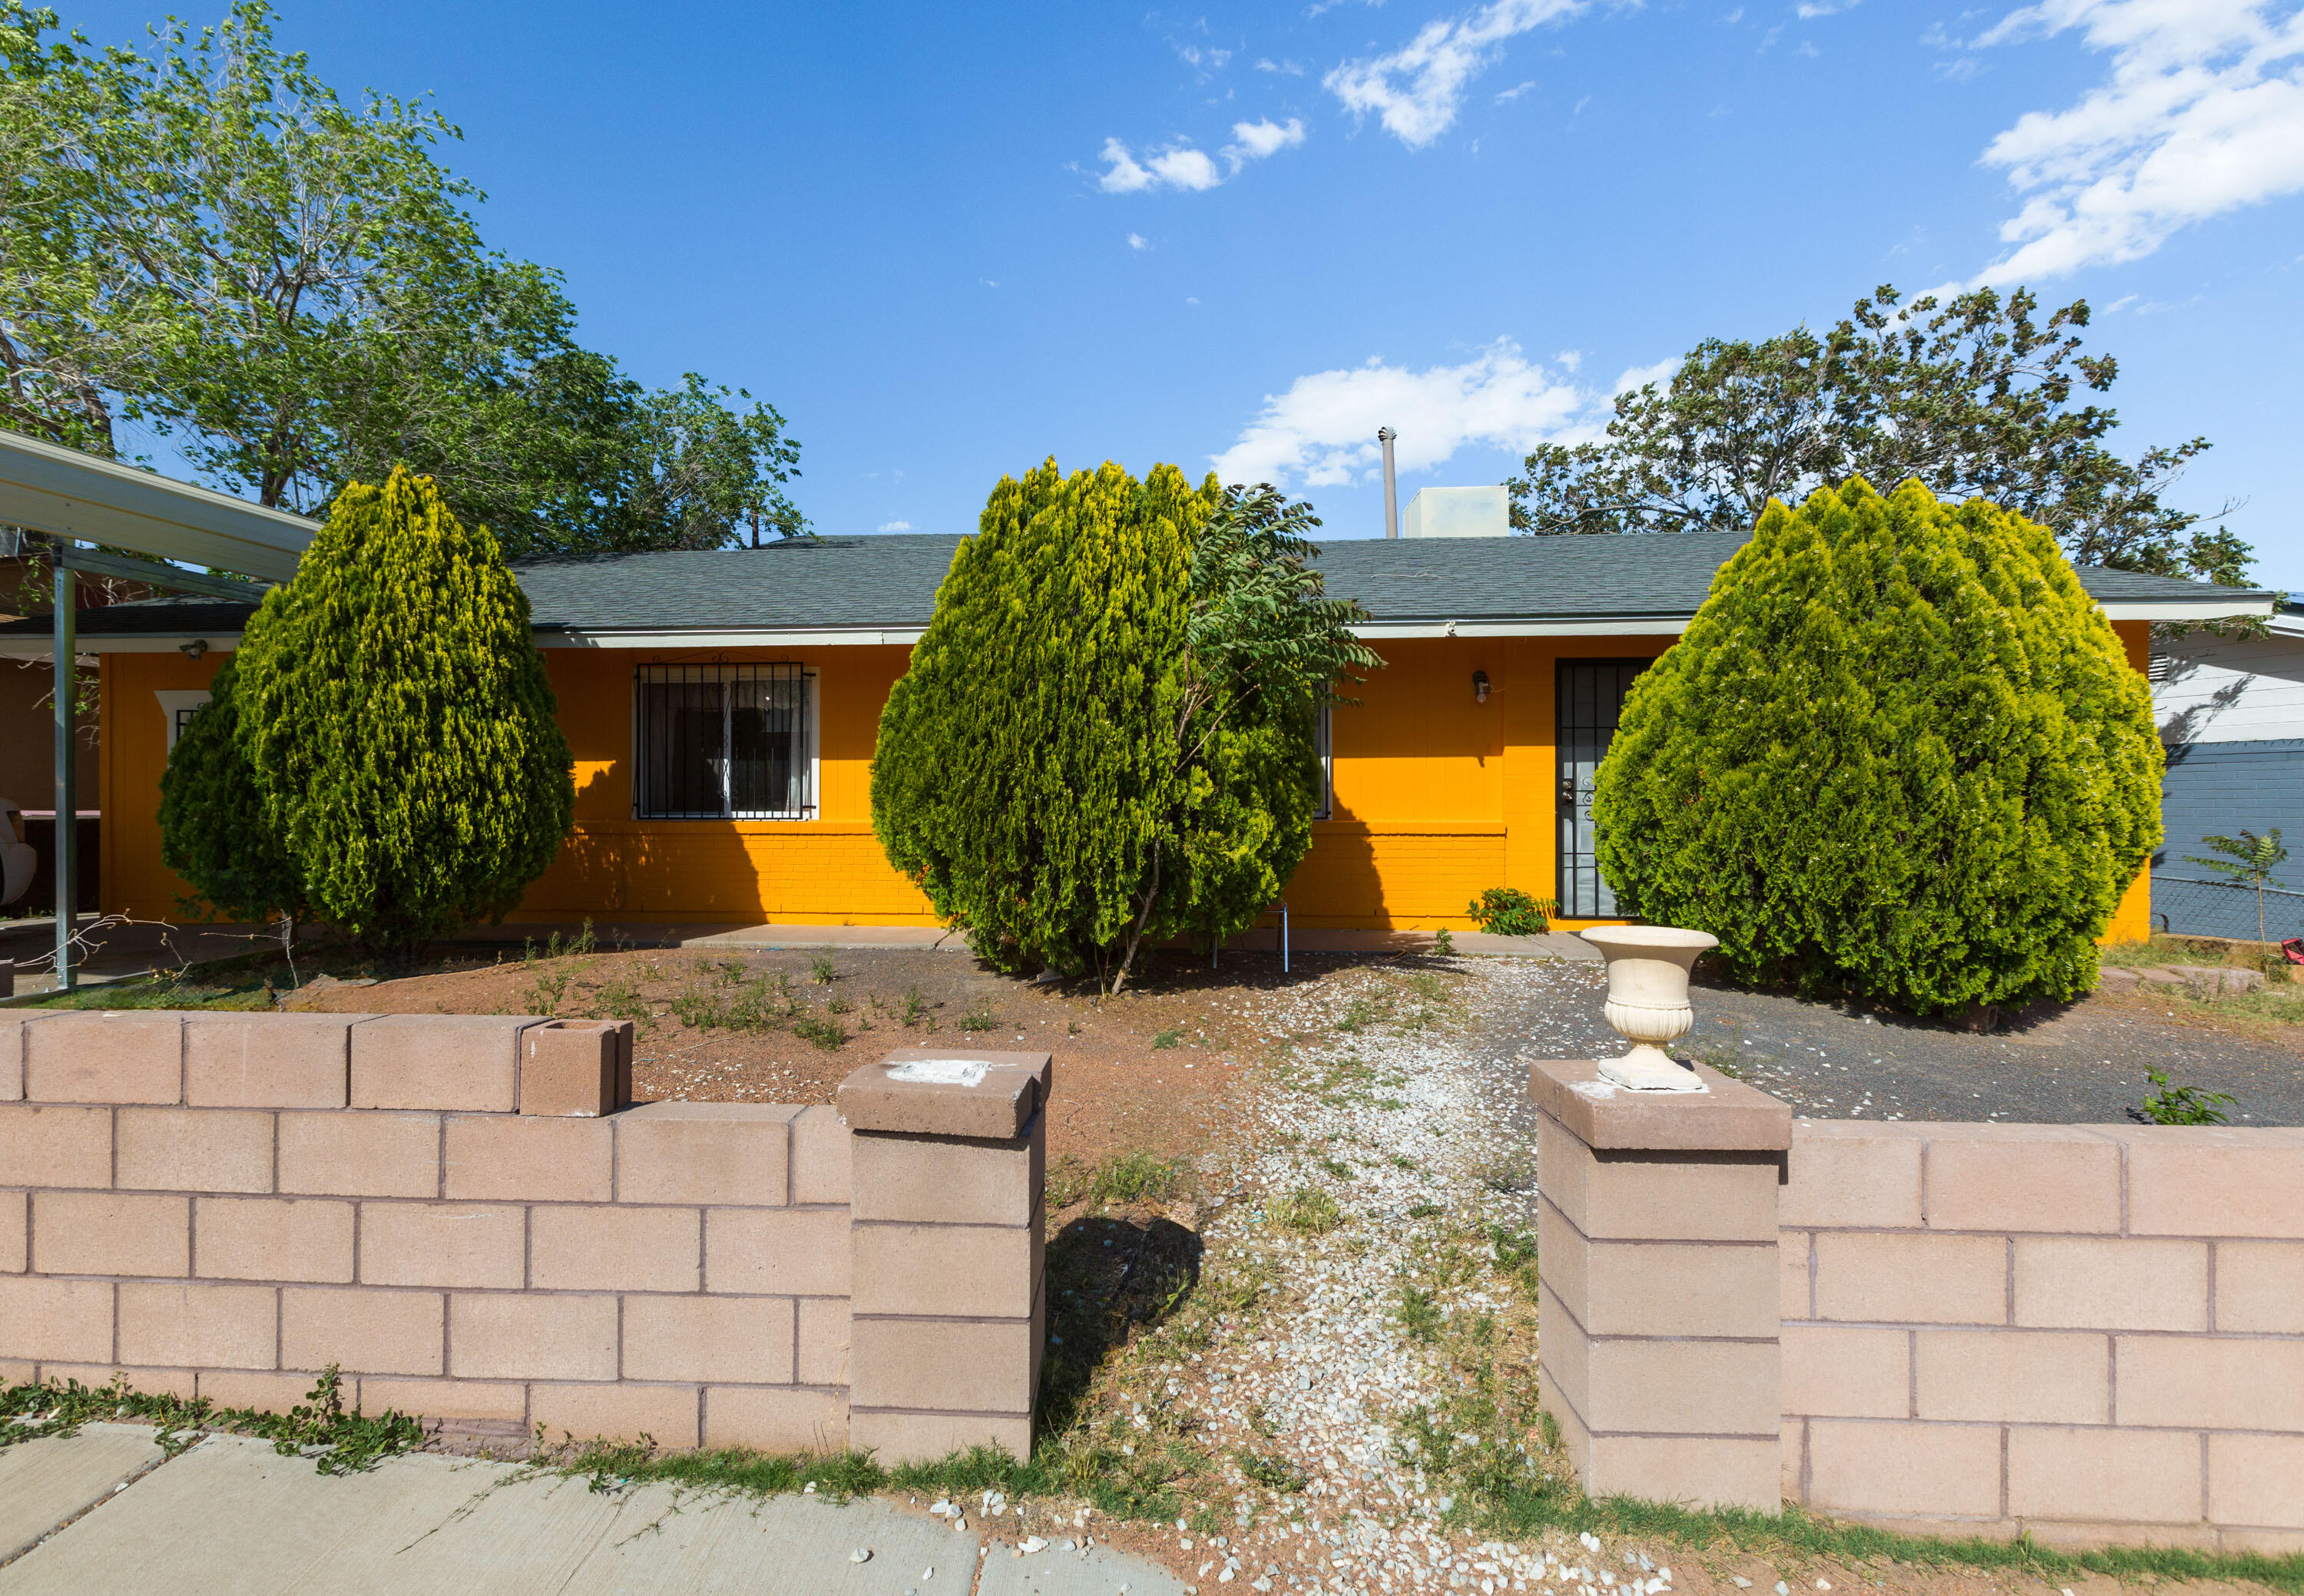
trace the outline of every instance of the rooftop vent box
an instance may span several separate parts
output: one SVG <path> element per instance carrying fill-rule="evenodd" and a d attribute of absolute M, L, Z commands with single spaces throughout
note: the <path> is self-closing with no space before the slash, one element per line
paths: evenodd
<path fill-rule="evenodd" d="M 1402 520 L 1402 534 L 1407 538 L 1504 537 L 1510 531 L 1507 489 L 1500 485 L 1490 487 L 1432 487 L 1420 489 L 1408 504 Z"/>

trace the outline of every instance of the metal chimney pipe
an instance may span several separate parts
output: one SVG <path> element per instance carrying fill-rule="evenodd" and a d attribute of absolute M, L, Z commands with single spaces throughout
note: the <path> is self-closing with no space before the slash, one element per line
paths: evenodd
<path fill-rule="evenodd" d="M 1386 539 L 1397 539 L 1399 535 L 1393 445 L 1397 435 L 1389 426 L 1380 427 L 1377 437 L 1382 448 L 1385 534 Z"/>

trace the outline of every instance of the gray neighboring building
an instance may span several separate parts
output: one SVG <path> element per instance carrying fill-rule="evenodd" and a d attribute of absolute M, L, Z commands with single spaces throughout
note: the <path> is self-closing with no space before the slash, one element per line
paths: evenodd
<path fill-rule="evenodd" d="M 2274 878 L 2280 891 L 2265 895 L 2265 935 L 2274 939 L 2304 936 L 2304 595 L 2286 594 L 2260 637 L 2225 637 L 2205 630 L 2154 641 L 2151 666 L 2156 716 L 2168 758 L 2162 809 L 2166 838 L 2153 862 L 2155 927 L 2173 932 L 2254 938 L 2258 930 L 2256 894 L 2226 885 L 2187 856 L 2209 854 L 2204 836 L 2279 829 L 2294 856 Z"/>

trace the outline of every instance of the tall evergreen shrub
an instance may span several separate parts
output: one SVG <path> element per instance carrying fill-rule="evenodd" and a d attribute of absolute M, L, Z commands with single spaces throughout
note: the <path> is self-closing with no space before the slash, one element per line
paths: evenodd
<path fill-rule="evenodd" d="M 2046 530 L 1979 499 L 1949 506 L 1912 481 L 1884 498 L 1859 480 L 1790 509 L 1771 502 L 1749 544 L 1724 566 L 1681 641 L 1636 681 L 1598 780 L 1594 811 L 1601 869 L 1631 913 L 1713 932 L 1736 975 L 1882 1000 L 1920 1014 L 2078 994 L 2094 984 L 2097 938 L 2159 838 L 2161 757 L 2147 687 Z"/>
<path fill-rule="evenodd" d="M 502 915 L 546 868 L 570 829 L 573 796 L 571 752 L 555 720 L 555 702 L 530 635 L 529 605 L 487 528 L 465 528 L 445 507 L 433 480 L 398 470 L 380 487 L 353 484 L 342 492 L 292 582 L 271 592 L 248 624 L 236 662 L 239 742 L 262 793 L 262 816 L 278 836 L 316 913 L 373 945 L 404 952 L 465 921 Z"/>
<path fill-rule="evenodd" d="M 1300 527 L 1317 523 L 1275 495 L 1191 486 L 1173 465 L 1159 465 L 1140 483 L 1115 463 L 1065 477 L 1052 460 L 1021 480 L 1003 479 L 939 590 L 936 613 L 883 712 L 872 783 L 874 828 L 891 862 L 919 882 L 939 915 L 966 929 L 978 953 L 1006 969 L 1090 972 L 1116 990 L 1140 947 L 1176 936 L 1220 938 L 1246 929 L 1274 899 L 1309 847 L 1316 785 L 1311 715 L 1340 668 L 1374 660 L 1349 639 L 1351 607 L 1321 599 Z"/>

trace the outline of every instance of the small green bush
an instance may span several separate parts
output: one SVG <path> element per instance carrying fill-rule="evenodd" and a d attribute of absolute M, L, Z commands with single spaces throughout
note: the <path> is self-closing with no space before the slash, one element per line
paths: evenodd
<path fill-rule="evenodd" d="M 2147 684 L 2046 530 L 1980 499 L 1948 506 L 1914 481 L 1885 498 L 1857 480 L 1792 510 L 1771 503 L 1748 544 L 1723 567 L 1681 641 L 1634 682 L 1598 780 L 1594 809 L 1599 864 L 1627 914 L 1714 933 L 1725 967 L 1739 979 L 1884 1001 L 1921 1014 L 2085 993 L 2096 977 L 2096 938 L 2160 838 L 2161 753 Z"/>
<path fill-rule="evenodd" d="M 1537 899 L 1519 888 L 1493 887 L 1468 905 L 1467 913 L 1488 934 L 1512 936 L 1537 935 L 1548 931 L 1548 914 L 1558 910 L 1556 899 Z"/>

